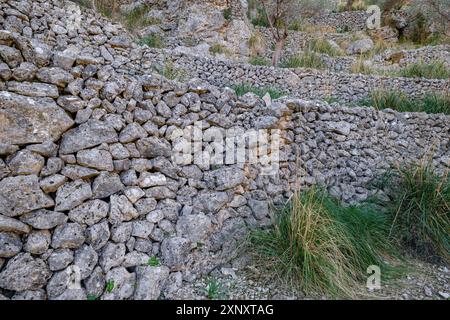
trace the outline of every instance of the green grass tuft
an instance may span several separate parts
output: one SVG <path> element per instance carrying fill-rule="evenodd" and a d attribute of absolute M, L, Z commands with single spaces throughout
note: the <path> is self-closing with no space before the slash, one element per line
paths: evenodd
<path fill-rule="evenodd" d="M 450 70 L 443 61 L 436 61 L 428 63 L 421 62 L 408 65 L 403 69 L 399 72 L 399 76 L 411 78 L 417 78 L 440 79 L 450 79 Z"/>
<path fill-rule="evenodd" d="M 242 96 L 246 94 L 247 93 L 251 92 L 257 95 L 262 98 L 266 93 L 269 93 L 272 99 L 277 99 L 286 95 L 281 91 L 277 89 L 271 88 L 258 88 L 254 87 L 244 84 L 239 84 L 241 85 L 236 85 L 231 87 L 236 91 L 237 96 Z"/>
<path fill-rule="evenodd" d="M 274 227 L 266 231 L 257 230 L 250 234 L 250 241 L 261 263 L 266 263 L 269 269 L 274 271 L 284 280 L 307 293 L 317 293 L 328 294 L 332 296 L 354 296 L 356 288 L 359 282 L 366 278 L 366 270 L 371 265 L 379 265 L 384 275 L 390 269 L 383 260 L 383 254 L 395 252 L 386 240 L 388 236 L 389 227 L 387 217 L 379 213 L 376 208 L 368 204 L 358 206 L 344 207 L 336 200 L 319 189 L 312 188 L 293 197 L 288 205 L 274 217 Z"/>

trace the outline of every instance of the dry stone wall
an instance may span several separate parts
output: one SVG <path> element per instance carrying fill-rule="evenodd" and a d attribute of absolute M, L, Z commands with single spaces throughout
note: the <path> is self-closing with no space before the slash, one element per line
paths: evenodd
<path fill-rule="evenodd" d="M 344 103 L 357 103 L 368 96 L 372 92 L 378 90 L 398 90 L 412 97 L 420 97 L 429 92 L 448 92 L 450 80 L 438 80 L 418 78 L 396 78 L 314 70 L 308 69 L 285 69 L 269 67 L 256 66 L 240 63 L 234 63 L 229 61 L 173 54 L 168 51 L 151 49 L 146 49 L 142 57 L 142 65 L 137 65 L 136 73 L 154 70 L 156 66 L 161 66 L 170 61 L 189 78 L 199 78 L 217 86 L 230 86 L 244 84 L 260 88 L 275 88 L 297 97 L 304 98 L 320 99 L 333 97 Z M 341 66 L 348 66 L 349 61 L 345 61 Z M 334 60 L 329 62 L 333 64 Z"/>
<path fill-rule="evenodd" d="M 440 171 L 448 170 L 450 161 L 449 116 L 378 111 L 368 108 L 348 108 L 291 98 L 269 103 L 250 93 L 240 98 L 229 88 L 220 89 L 198 79 L 182 84 L 134 68 L 134 56 L 142 50 L 124 38 L 121 28 L 89 13 L 83 15 L 83 26 L 76 31 L 63 31 L 66 14 L 64 1 L 46 1 L 9 1 L 0 3 L 0 196 L 0 298 L 17 299 L 144 299 L 170 298 L 183 283 L 212 270 L 229 259 L 248 228 L 270 224 L 269 204 L 282 205 L 298 186 L 321 184 L 346 202 L 359 201 L 374 192 L 366 183 L 397 162 L 417 160 L 433 148 L 433 161 Z M 262 175 L 262 164 L 245 162 L 220 165 L 180 163 L 173 158 L 174 152 L 185 145 L 196 123 L 200 123 L 203 137 L 211 136 L 213 131 L 236 136 L 254 130 L 280 130 L 279 169 L 273 175 Z M 149 259 L 156 256 L 161 263 L 157 266 L 149 266 Z M 206 138 L 200 144 L 206 150 L 211 145 Z M 247 154 L 256 147 L 249 142 L 246 146 Z M 113 290 L 106 290 L 106 283 L 114 283 Z"/>

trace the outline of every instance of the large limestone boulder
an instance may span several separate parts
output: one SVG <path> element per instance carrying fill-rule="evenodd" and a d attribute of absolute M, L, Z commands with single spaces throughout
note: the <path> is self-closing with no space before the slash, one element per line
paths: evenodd
<path fill-rule="evenodd" d="M 35 175 L 27 175 L 25 176 L 19 176 L 6 178 L 0 181 L 0 214 L 12 217 L 16 216 L 39 209 L 51 207 L 54 205 L 54 201 L 41 190 L 39 186 L 38 177 Z"/>
<path fill-rule="evenodd" d="M 45 98 L 33 98 L 5 91 L 0 91 L 0 144 L 12 144 L 21 145 L 35 143 L 41 143 L 48 139 L 55 141 L 59 139 L 63 133 L 71 127 L 74 123 L 71 117 L 51 99 Z"/>
<path fill-rule="evenodd" d="M 221 10 L 218 8 L 206 3 L 195 3 L 189 7 L 185 13 L 185 17 L 181 18 L 179 22 L 178 29 L 178 34 L 181 36 L 192 36 L 194 35 L 199 36 L 200 34 L 207 36 L 219 31 L 225 25 L 226 21 Z"/>

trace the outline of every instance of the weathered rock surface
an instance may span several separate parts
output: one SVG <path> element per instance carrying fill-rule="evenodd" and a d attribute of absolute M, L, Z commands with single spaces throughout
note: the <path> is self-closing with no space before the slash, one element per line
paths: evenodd
<path fill-rule="evenodd" d="M 20 215 L 37 209 L 46 208 L 53 206 L 54 202 L 52 198 L 43 193 L 39 186 L 38 177 L 34 175 L 29 175 L 27 176 L 20 176 L 4 178 L 4 179 L 0 181 L 0 214 L 12 217 Z"/>
<path fill-rule="evenodd" d="M 50 139 L 53 141 L 57 141 L 64 132 L 73 126 L 74 122 L 53 100 L 33 98 L 9 92 L 0 91 L 0 143 L 20 145 L 34 143 L 40 143 Z"/>

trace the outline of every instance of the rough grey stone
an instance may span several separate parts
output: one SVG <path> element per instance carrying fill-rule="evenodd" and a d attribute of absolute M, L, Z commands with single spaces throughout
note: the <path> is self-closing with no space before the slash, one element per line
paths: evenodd
<path fill-rule="evenodd" d="M 33 228 L 38 229 L 44 230 L 51 229 L 59 225 L 65 224 L 68 218 L 64 213 L 42 209 L 34 211 L 25 214 L 20 217 L 21 221 L 32 226 Z"/>
<path fill-rule="evenodd" d="M 91 185 L 81 180 L 77 180 L 72 182 L 66 183 L 57 190 L 56 197 L 56 203 L 55 210 L 60 211 L 65 211 L 70 210 L 81 204 L 86 200 L 92 197 Z"/>
<path fill-rule="evenodd" d="M 59 94 L 58 87 L 54 85 L 36 82 L 21 82 L 11 81 L 7 83 L 7 87 L 8 91 L 13 92 L 22 96 L 41 98 L 49 97 L 50 98 L 58 98 Z M 46 99 L 45 100 L 41 99 L 34 99 L 41 104 L 44 100 L 48 102 L 53 106 L 54 101 Z M 22 103 L 21 108 L 25 109 Z M 58 109 L 62 112 L 64 110 Z"/>
<path fill-rule="evenodd" d="M 19 253 L 22 249 L 22 242 L 20 236 L 14 233 L 4 232 L 0 232 L 0 257 L 5 258 L 10 258 L 14 256 Z"/>
<path fill-rule="evenodd" d="M 106 273 L 112 268 L 120 266 L 124 260 L 125 256 L 126 250 L 125 244 L 122 243 L 116 244 L 109 242 L 103 248 L 99 261 L 99 264 Z"/>
<path fill-rule="evenodd" d="M 49 268 L 52 271 L 58 271 L 64 269 L 72 263 L 74 259 L 74 254 L 72 250 L 68 249 L 56 249 L 58 250 L 54 250 L 47 260 Z"/>
<path fill-rule="evenodd" d="M 96 251 L 100 250 L 108 241 L 110 237 L 110 231 L 108 223 L 106 220 L 103 221 L 90 227 L 86 230 L 86 242 L 92 246 Z"/>
<path fill-rule="evenodd" d="M 74 265 L 78 267 L 80 271 L 81 279 L 85 279 L 90 276 L 92 272 L 97 264 L 98 260 L 98 255 L 96 251 L 89 245 L 84 245 L 76 250 L 74 260 Z"/>
<path fill-rule="evenodd" d="M 133 206 L 131 202 L 129 201 L 125 195 L 117 196 L 119 195 L 112 195 L 110 199 L 110 207 L 109 220 L 111 224 L 118 224 L 124 221 L 129 221 L 133 219 L 136 219 L 139 215 L 137 211 Z"/>
<path fill-rule="evenodd" d="M 33 258 L 29 253 L 20 253 L 8 261 L 8 262 L 0 274 L 0 288 L 16 291 L 35 290 L 42 288 L 47 282 L 51 275 L 51 274 L 47 266 L 43 260 L 37 258 Z"/>
<path fill-rule="evenodd" d="M 146 239 L 150 235 L 153 230 L 154 226 L 154 224 L 148 221 L 144 220 L 142 221 L 134 221 L 133 224 L 132 232 L 132 236 Z"/>
<path fill-rule="evenodd" d="M 65 133 L 63 136 L 60 147 L 60 154 L 67 154 L 77 152 L 77 151 L 94 147 L 103 143 L 113 143 L 118 141 L 118 137 L 115 129 L 110 126 L 106 123 L 101 121 L 92 119 Z"/>
<path fill-rule="evenodd" d="M 99 176 L 95 178 L 92 185 L 93 197 L 96 198 L 105 198 L 113 194 L 117 193 L 125 188 L 125 187 L 122 183 L 120 178 L 118 174 L 116 173 L 101 172 Z"/>
<path fill-rule="evenodd" d="M 126 222 L 112 227 L 111 232 L 111 240 L 117 243 L 124 243 L 128 241 L 131 236 L 133 229 L 133 223 L 131 222 Z"/>
<path fill-rule="evenodd" d="M 50 67 L 44 67 L 46 68 L 42 68 L 37 72 L 36 77 L 42 82 L 56 85 L 60 87 L 63 87 L 72 81 L 73 81 L 73 76 L 68 72 L 60 68 L 54 67 L 48 68 Z"/>
<path fill-rule="evenodd" d="M 51 240 L 51 235 L 49 231 L 47 230 L 39 230 L 35 231 L 33 230 L 28 236 L 26 242 L 24 246 L 24 250 L 30 253 L 35 255 L 39 255 L 44 253 L 48 250 Z"/>
<path fill-rule="evenodd" d="M 0 181 L 0 213 L 9 216 L 17 216 L 37 209 L 50 207 L 54 205 L 54 201 L 49 196 L 45 195 L 39 187 L 38 178 L 34 175 L 30 175 L 26 176 L 21 176 L 6 178 Z"/>
<path fill-rule="evenodd" d="M 0 91 L 0 143 L 11 144 L 20 144 L 40 143 L 49 139 L 55 141 L 59 139 L 64 132 L 74 124 L 73 120 L 50 99 L 40 99 L 27 97 L 9 92 Z"/>
<path fill-rule="evenodd" d="M 171 237 L 173 238 L 168 238 L 164 240 L 161 247 L 162 259 L 163 263 L 171 268 L 172 270 L 180 268 L 188 254 L 190 250 L 190 241 L 187 239 L 179 237 Z"/>
<path fill-rule="evenodd" d="M 82 150 L 77 153 L 77 161 L 81 166 L 85 166 L 96 169 L 101 170 L 109 171 L 113 171 L 114 169 L 112 158 L 111 154 L 108 151 L 96 149 L 92 149 L 90 150 Z"/>
<path fill-rule="evenodd" d="M 113 287 L 110 292 L 106 291 L 102 296 L 102 300 L 124 300 L 129 298 L 132 296 L 135 289 L 136 279 L 136 274 L 128 272 L 124 267 L 118 267 L 107 272 L 106 278 L 106 282 L 111 283 Z"/>
<path fill-rule="evenodd" d="M 70 220 L 82 224 L 86 224 L 91 226 L 97 223 L 108 215 L 109 209 L 109 203 L 99 200 L 92 200 L 87 202 L 86 202 L 71 210 L 68 215 Z"/>
<path fill-rule="evenodd" d="M 8 161 L 8 165 L 10 170 L 13 175 L 39 175 L 39 174 L 44 166 L 46 160 L 42 156 L 38 154 L 25 149 L 18 152 Z"/>
<path fill-rule="evenodd" d="M 140 153 L 142 157 L 153 158 L 160 156 L 164 156 L 168 157 L 171 156 L 171 145 L 166 141 L 156 137 L 152 136 L 150 137 L 144 138 L 137 141 L 136 146 Z"/>
<path fill-rule="evenodd" d="M 179 218 L 176 227 L 178 235 L 185 238 L 189 239 L 193 243 L 203 240 L 210 234 L 212 230 L 212 226 L 211 219 L 203 214 L 199 214 L 195 215 L 184 215 Z"/>
<path fill-rule="evenodd" d="M 0 215 L 0 232 L 11 232 L 19 234 L 25 234 L 29 233 L 31 229 L 29 226 L 22 222 L 16 219 L 2 215 Z"/>

